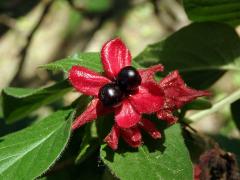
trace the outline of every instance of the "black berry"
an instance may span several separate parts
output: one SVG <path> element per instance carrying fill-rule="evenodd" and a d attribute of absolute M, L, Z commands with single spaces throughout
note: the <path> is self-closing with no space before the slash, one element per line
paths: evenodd
<path fill-rule="evenodd" d="M 136 89 L 141 83 L 141 77 L 138 72 L 135 68 L 131 66 L 127 66 L 122 69 L 121 70 L 118 74 L 117 79 L 117 83 L 122 90 L 125 90 L 130 91 Z"/>
<path fill-rule="evenodd" d="M 123 96 L 123 94 L 121 90 L 117 84 L 113 83 L 111 83 L 104 85 L 99 91 L 99 92 L 98 96 L 100 100 L 104 106 L 112 106 L 116 105 L 122 100 Z"/>

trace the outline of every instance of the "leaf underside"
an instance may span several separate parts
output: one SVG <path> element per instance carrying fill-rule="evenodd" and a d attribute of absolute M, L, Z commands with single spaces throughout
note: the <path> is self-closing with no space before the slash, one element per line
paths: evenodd
<path fill-rule="evenodd" d="M 66 93 L 72 89 L 69 84 L 67 80 L 60 82 L 48 87 L 44 88 L 35 89 L 15 88 L 10 87 L 3 90 L 2 95 L 2 103 L 4 118 L 5 118 L 7 123 L 13 123 L 25 117 L 35 110 L 44 105 L 50 104 L 51 103 L 63 97 Z"/>

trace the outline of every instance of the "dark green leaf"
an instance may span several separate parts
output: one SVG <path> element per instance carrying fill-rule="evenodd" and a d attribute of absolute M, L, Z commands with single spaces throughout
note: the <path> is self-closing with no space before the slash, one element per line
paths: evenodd
<path fill-rule="evenodd" d="M 12 123 L 17 121 L 25 117 L 32 112 L 38 108 L 42 106 L 53 102 L 60 98 L 67 92 L 71 90 L 71 88 L 68 82 L 67 81 L 63 81 L 63 82 L 58 83 L 46 88 L 35 89 L 13 88 L 10 87 L 3 90 L 2 95 L 2 101 L 4 118 L 5 118 L 7 123 Z"/>
<path fill-rule="evenodd" d="M 99 145 L 97 135 L 96 123 L 94 122 L 86 125 L 85 129 L 85 133 L 83 137 L 79 152 L 79 155 L 77 157 L 75 162 L 80 164 L 82 162 L 92 154 L 96 151 L 97 147 L 99 147 Z"/>
<path fill-rule="evenodd" d="M 83 163 L 79 164 L 70 164 L 69 165 L 68 160 L 62 163 L 67 166 L 64 166 L 64 168 L 58 169 L 58 171 L 54 173 L 54 172 L 46 174 L 47 176 L 39 180 L 102 180 L 106 180 L 108 179 L 103 179 L 101 178 L 103 173 L 104 173 L 104 168 L 103 166 L 99 164 L 99 153 L 94 153 L 93 155 L 88 158 L 88 160 Z M 56 165 L 55 168 L 57 165 L 56 163 Z"/>
<path fill-rule="evenodd" d="M 187 104 L 182 108 L 180 113 L 179 116 L 180 121 L 183 120 L 186 124 L 191 123 L 191 120 L 187 119 L 185 116 L 187 111 L 190 110 L 205 110 L 211 108 L 212 106 L 211 102 L 207 100 L 203 99 L 197 99 Z"/>
<path fill-rule="evenodd" d="M 102 143 L 105 137 L 108 135 L 112 128 L 115 122 L 114 119 L 114 114 L 112 113 L 110 114 L 98 117 L 97 121 L 96 119 L 97 134 L 100 141 Z"/>
<path fill-rule="evenodd" d="M 189 17 L 192 21 L 200 22 L 207 21 L 217 21 L 227 23 L 231 25 L 236 26 L 240 23 L 240 1 L 238 0 L 188 0 L 183 0 L 183 3 L 186 11 Z"/>
<path fill-rule="evenodd" d="M 57 112 L 56 112 L 46 118 L 31 126 L 27 128 L 12 134 L 5 136 L 0 139 L 0 179 L 10 180 L 18 178 L 23 179 L 34 179 L 40 175 L 48 169 L 60 155 L 64 148 L 70 136 L 72 115 L 71 114 L 72 110 L 62 110 Z"/>
<path fill-rule="evenodd" d="M 58 71 L 62 71 L 66 73 L 68 73 L 68 70 L 74 65 L 80 65 L 98 72 L 102 71 L 102 65 L 100 59 L 100 54 L 98 53 L 79 53 L 62 60 L 56 61 L 54 62 L 49 64 L 43 65 L 41 67 L 49 70 Z"/>
<path fill-rule="evenodd" d="M 116 176 L 122 180 L 127 180 L 130 178 L 142 180 L 149 179 L 153 180 L 166 179 L 193 179 L 193 171 L 191 161 L 182 136 L 181 133 L 180 125 L 176 124 L 166 129 L 165 132 L 164 142 L 155 140 L 150 143 L 149 141 L 144 145 L 135 151 L 131 151 L 125 150 L 120 147 L 118 151 L 114 153 L 111 149 L 107 148 L 103 145 L 101 149 L 101 157 L 103 161 L 110 169 Z"/>
<path fill-rule="evenodd" d="M 203 23 L 195 23 L 183 28 L 165 40 L 161 42 L 148 46 L 143 52 L 138 55 L 135 59 L 140 65 L 147 66 L 159 63 L 164 64 L 166 72 L 172 71 L 178 69 L 187 83 L 189 85 L 196 88 L 206 88 L 210 86 L 223 75 L 226 70 L 240 70 L 240 40 L 237 34 L 233 28 L 225 24 L 209 22 Z"/>
<path fill-rule="evenodd" d="M 238 129 L 240 130 L 240 99 L 231 104 L 231 111 L 233 119 Z"/>
<path fill-rule="evenodd" d="M 188 128 L 184 128 L 183 131 L 183 135 L 186 146 L 187 147 L 191 157 L 192 162 L 194 163 L 198 163 L 200 155 L 204 153 L 207 150 L 214 147 L 213 146 L 210 142 L 212 142 L 210 138 L 207 136 L 197 133 L 194 132 Z"/>
<path fill-rule="evenodd" d="M 81 144 L 80 143 L 80 148 L 79 153 L 75 161 L 78 164 L 82 163 L 85 160 L 94 153 L 99 146 L 95 121 L 92 122 L 87 124 L 86 124 Z M 73 106 L 75 106 L 77 110 L 76 115 L 77 116 L 81 114 L 84 111 L 88 104 L 91 99 L 89 96 L 82 95 L 75 101 Z"/>
<path fill-rule="evenodd" d="M 203 110 L 211 108 L 212 106 L 211 102 L 205 99 L 198 99 L 196 100 L 195 100 L 185 105 L 183 108 L 185 111 L 188 110 Z"/>
<path fill-rule="evenodd" d="M 0 118 L 3 118 L 3 113 L 2 100 L 2 96 L 0 96 Z"/>

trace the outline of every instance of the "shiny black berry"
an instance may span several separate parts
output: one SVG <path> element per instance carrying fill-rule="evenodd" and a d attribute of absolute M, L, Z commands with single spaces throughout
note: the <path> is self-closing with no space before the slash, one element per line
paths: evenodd
<path fill-rule="evenodd" d="M 123 96 L 123 94 L 121 90 L 117 84 L 113 83 L 111 83 L 104 85 L 99 91 L 99 92 L 98 96 L 100 100 L 104 106 L 112 106 L 116 105 L 122 100 Z"/>
<path fill-rule="evenodd" d="M 135 68 L 131 66 L 126 66 L 128 67 L 125 67 L 119 72 L 116 81 L 117 79 L 117 83 L 122 90 L 125 90 L 130 91 L 136 89 L 141 83 L 141 77 L 138 72 Z"/>

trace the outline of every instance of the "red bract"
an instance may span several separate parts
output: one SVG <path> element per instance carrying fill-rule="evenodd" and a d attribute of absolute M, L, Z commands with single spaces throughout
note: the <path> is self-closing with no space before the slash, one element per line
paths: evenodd
<path fill-rule="evenodd" d="M 154 78 L 155 73 L 163 70 L 163 65 L 157 65 L 144 69 L 135 70 L 131 65 L 131 55 L 129 51 L 122 41 L 117 38 L 106 43 L 101 50 L 101 58 L 105 76 L 81 66 L 73 66 L 69 72 L 69 80 L 76 90 L 84 94 L 89 95 L 94 97 L 87 108 L 74 122 L 72 128 L 75 129 L 83 125 L 88 122 L 92 121 L 100 116 L 111 112 L 115 112 L 115 123 L 111 131 L 105 139 L 105 142 L 114 150 L 118 148 L 118 142 L 120 135 L 131 147 L 139 147 L 142 143 L 142 139 L 140 129 L 142 129 L 155 139 L 160 138 L 161 134 L 160 133 L 151 121 L 142 118 L 141 114 L 148 114 L 157 113 L 158 118 L 165 120 L 171 124 L 176 122 L 177 118 L 171 113 L 176 109 L 181 107 L 186 103 L 200 96 L 208 95 L 208 92 L 194 90 L 186 86 L 184 82 L 179 75 L 177 71 L 175 71 L 157 83 Z M 131 73 L 136 75 L 136 77 L 141 78 L 136 88 L 134 84 L 128 84 L 134 86 L 134 89 L 125 88 L 126 82 L 135 83 L 132 79 L 123 82 L 124 86 L 121 87 L 121 83 L 118 75 L 121 74 L 121 78 L 123 78 Z M 108 94 L 109 101 L 105 101 L 104 97 L 109 87 L 112 88 L 110 94 Z M 111 102 L 111 92 L 116 98 Z M 125 69 L 130 69 L 131 72 Z M 99 100 L 99 93 L 101 97 Z"/>
<path fill-rule="evenodd" d="M 70 69 L 69 74 L 69 80 L 76 90 L 80 92 L 94 97 L 92 101 L 85 111 L 77 118 L 73 124 L 72 128 L 75 129 L 81 126 L 86 123 L 91 121 L 102 115 L 106 114 L 110 112 L 115 112 L 115 117 L 116 127 L 122 128 L 121 132 L 128 132 L 127 128 L 131 128 L 140 122 L 142 113 L 153 113 L 157 111 L 163 107 L 164 101 L 163 93 L 161 88 L 157 85 L 155 81 L 152 81 L 147 78 L 149 75 L 153 75 L 157 71 L 163 70 L 163 67 L 160 65 L 153 66 L 148 69 L 143 69 L 138 71 L 142 79 L 141 83 L 136 90 L 132 92 L 126 96 L 124 98 L 118 106 L 108 107 L 104 106 L 98 97 L 99 92 L 100 88 L 107 84 L 111 82 L 115 82 L 117 76 L 121 69 L 127 66 L 131 66 L 131 55 L 129 51 L 122 41 L 117 38 L 106 43 L 103 47 L 101 51 L 101 58 L 103 66 L 105 77 L 98 73 L 81 66 L 74 66 Z M 127 133 L 123 133 L 123 137 L 127 142 L 132 140 L 127 139 L 132 135 Z M 117 130 L 112 134 L 114 140 L 117 136 Z M 134 141 L 135 145 L 140 144 L 140 140 L 137 142 Z"/>
<path fill-rule="evenodd" d="M 169 124 L 173 124 L 177 121 L 177 117 L 176 117 L 171 113 L 175 110 L 182 107 L 183 106 L 187 103 L 190 102 L 195 99 L 202 96 L 208 96 L 211 94 L 207 91 L 201 91 L 193 89 L 187 86 L 179 74 L 178 71 L 174 71 L 160 81 L 159 86 L 160 86 L 164 93 L 165 99 L 163 108 L 157 112 L 157 115 L 159 119 L 161 119 L 166 120 Z"/>
<path fill-rule="evenodd" d="M 125 141 L 128 144 L 132 147 L 137 147 L 141 145 L 142 143 L 142 138 L 141 134 L 140 129 L 142 129 L 148 133 L 152 138 L 156 139 L 161 138 L 161 134 L 157 129 L 155 126 L 155 124 L 150 121 L 150 120 L 142 118 L 134 127 L 126 128 L 120 128 L 116 123 L 113 127 L 111 131 L 106 137 L 104 140 L 113 150 L 116 150 L 118 147 L 118 142 L 121 134 L 122 137 Z"/>

